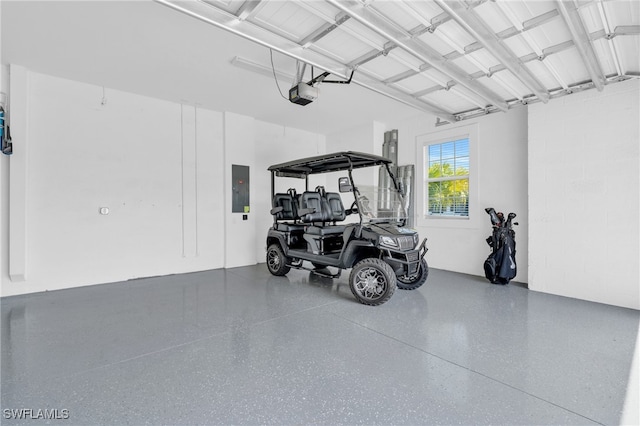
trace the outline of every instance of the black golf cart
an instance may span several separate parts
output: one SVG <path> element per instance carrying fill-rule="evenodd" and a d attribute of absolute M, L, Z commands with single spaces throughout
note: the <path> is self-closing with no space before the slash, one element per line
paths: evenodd
<path fill-rule="evenodd" d="M 355 152 L 338 152 L 270 166 L 271 176 L 273 226 L 268 230 L 266 259 L 269 271 L 274 275 L 283 276 L 293 268 L 313 271 L 317 275 L 337 278 L 343 269 L 352 268 L 349 280 L 351 291 L 359 302 L 369 305 L 378 305 L 388 301 L 397 287 L 413 291 L 425 283 L 429 272 L 426 260 L 426 238 L 420 243 L 417 231 L 405 227 L 407 217 L 401 188 L 390 168 L 391 161 L 379 156 Z M 387 187 L 355 185 L 352 172 L 356 169 L 381 166 L 390 179 L 379 179 L 388 183 Z M 342 171 L 335 181 L 323 180 L 324 185 L 337 184 L 338 192 L 326 191 L 323 184 L 310 191 L 309 176 Z M 294 187 L 276 192 L 276 177 L 304 179 L 304 191 L 300 192 Z M 340 193 L 345 194 L 351 204 L 346 210 Z M 328 267 L 338 268 L 337 274 L 331 273 Z M 305 261 L 312 265 L 305 267 Z"/>

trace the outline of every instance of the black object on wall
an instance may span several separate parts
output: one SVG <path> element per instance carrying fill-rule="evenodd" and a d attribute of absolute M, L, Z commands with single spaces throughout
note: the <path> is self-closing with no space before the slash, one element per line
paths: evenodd
<path fill-rule="evenodd" d="M 249 213 L 250 209 L 250 179 L 249 166 L 237 165 L 232 165 L 232 213 Z"/>

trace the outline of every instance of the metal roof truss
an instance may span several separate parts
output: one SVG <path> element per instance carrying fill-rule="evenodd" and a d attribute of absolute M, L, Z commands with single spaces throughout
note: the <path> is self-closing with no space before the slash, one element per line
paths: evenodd
<path fill-rule="evenodd" d="M 303 63 L 346 79 L 355 71 L 352 82 L 450 122 L 495 112 L 534 102 L 547 102 L 551 99 L 591 88 L 602 90 L 605 85 L 640 76 L 640 55 L 637 48 L 640 36 L 640 3 L 632 0 L 491 0 L 436 0 L 432 2 L 368 0 L 345 1 L 341 0 L 197 0 L 191 1 L 155 0 L 175 10 L 260 44 Z M 241 65 L 242 61 L 234 57 L 234 63 Z"/>

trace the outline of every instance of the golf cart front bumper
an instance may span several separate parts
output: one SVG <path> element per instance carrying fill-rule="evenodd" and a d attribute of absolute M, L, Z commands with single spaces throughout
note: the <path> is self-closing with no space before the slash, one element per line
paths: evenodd
<path fill-rule="evenodd" d="M 410 276 L 417 273 L 420 263 L 428 250 L 426 246 L 427 237 L 425 238 L 419 247 L 416 249 L 408 251 L 402 251 L 390 249 L 385 249 L 382 259 L 391 266 L 397 276 Z"/>

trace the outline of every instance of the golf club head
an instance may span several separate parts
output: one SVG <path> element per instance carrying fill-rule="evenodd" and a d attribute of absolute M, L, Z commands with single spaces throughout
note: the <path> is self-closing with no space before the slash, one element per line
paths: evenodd
<path fill-rule="evenodd" d="M 496 213 L 494 208 L 490 207 L 491 208 L 485 208 L 485 210 L 490 216 L 490 220 L 491 218 L 492 225 L 497 226 L 499 225 L 501 221 L 498 217 Z"/>

